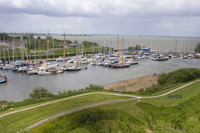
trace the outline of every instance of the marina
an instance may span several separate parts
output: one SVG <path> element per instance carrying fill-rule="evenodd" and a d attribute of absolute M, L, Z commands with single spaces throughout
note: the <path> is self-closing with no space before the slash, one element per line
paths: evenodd
<path fill-rule="evenodd" d="M 72 72 L 65 72 L 58 75 L 47 75 L 43 76 L 39 75 L 29 75 L 24 72 L 14 72 L 11 70 L 6 70 L 0 69 L 0 73 L 7 76 L 8 82 L 1 85 L 0 90 L 1 88 L 0 100 L 19 101 L 26 99 L 33 89 L 38 87 L 43 86 L 47 87 L 51 92 L 55 94 L 61 91 L 76 90 L 87 87 L 91 84 L 102 85 L 106 85 L 115 82 L 124 80 L 128 80 L 132 78 L 140 77 L 148 75 L 158 74 L 164 72 L 169 72 L 183 68 L 200 68 L 199 59 L 186 59 L 174 58 L 163 62 L 150 60 L 151 59 L 144 59 L 139 61 L 138 65 L 133 65 L 130 67 L 122 69 L 114 69 L 107 67 L 99 66 L 95 65 L 85 64 L 80 65 L 81 68 L 89 68 L 80 71 Z M 54 61 L 52 64 L 59 63 Z M 59 64 L 62 65 L 62 63 Z"/>
<path fill-rule="evenodd" d="M 77 41 L 71 36 L 65 34 L 61 36 L 57 35 L 51 35 L 47 34 L 46 38 L 40 36 L 43 40 L 34 38 L 25 41 L 21 35 L 19 38 L 21 48 L 16 56 L 16 46 L 13 41 L 12 44 L 8 43 L 8 46 L 2 45 L 1 50 L 0 73 L 7 76 L 1 77 L 2 83 L 8 81 L 7 83 L 1 85 L 0 100 L 19 101 L 26 99 L 33 89 L 43 86 L 48 88 L 51 92 L 55 94 L 59 92 L 71 90 L 76 90 L 84 88 L 92 84 L 104 86 L 111 83 L 143 76 L 159 74 L 163 72 L 170 72 L 182 68 L 200 68 L 199 60 L 194 52 L 194 44 L 199 41 L 198 38 L 183 38 L 161 37 L 150 37 L 118 36 L 76 36 Z M 67 44 L 67 42 L 71 42 L 65 38 L 73 40 L 75 44 Z M 69 46 L 72 46 L 71 51 L 72 56 L 69 56 Z M 149 39 L 150 43 L 146 43 L 145 39 Z M 143 42 L 137 41 L 143 38 Z M 51 39 L 53 37 L 61 40 Z M 54 50 L 55 46 L 56 48 L 59 53 Z M 162 38 L 162 42 L 158 41 Z M 42 40 L 44 44 L 40 44 Z M 59 45 L 55 43 L 59 41 Z M 32 48 L 28 46 L 32 44 Z M 87 41 L 82 40 L 87 38 Z M 165 44 L 167 39 L 168 44 Z M 182 44 L 177 43 L 182 41 Z"/>

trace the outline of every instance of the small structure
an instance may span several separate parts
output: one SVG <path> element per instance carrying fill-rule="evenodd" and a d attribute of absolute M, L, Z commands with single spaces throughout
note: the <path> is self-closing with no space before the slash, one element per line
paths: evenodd
<path fill-rule="evenodd" d="M 141 48 L 140 51 L 146 53 L 150 52 L 150 48 Z"/>

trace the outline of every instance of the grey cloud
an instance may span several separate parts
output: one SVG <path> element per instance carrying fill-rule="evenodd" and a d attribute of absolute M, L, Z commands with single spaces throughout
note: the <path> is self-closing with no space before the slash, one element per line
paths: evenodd
<path fill-rule="evenodd" d="M 51 33 L 62 33 L 64 30 L 69 33 L 106 34 L 121 34 L 144 35 L 165 35 L 200 36 L 199 24 L 200 22 L 200 9 L 199 11 L 200 4 L 200 0 L 166 0 L 72 0 L 24 0 L 0 0 L 0 15 L 2 19 L 0 21 L 0 32 L 45 32 L 49 29 Z"/>
<path fill-rule="evenodd" d="M 59 17 L 77 16 L 82 17 L 96 16 L 105 15 L 111 15 L 116 16 L 114 15 L 127 16 L 151 16 L 149 17 L 156 16 L 200 16 L 200 9 L 199 11 L 200 4 L 199 0 L 147 0 L 108 0 L 110 1 L 104 0 L 72 0 L 74 1 L 68 0 L 15 0 L 11 1 L 5 0 L 1 0 L 0 7 L 0 11 L 6 13 L 21 13 L 41 15 Z"/>

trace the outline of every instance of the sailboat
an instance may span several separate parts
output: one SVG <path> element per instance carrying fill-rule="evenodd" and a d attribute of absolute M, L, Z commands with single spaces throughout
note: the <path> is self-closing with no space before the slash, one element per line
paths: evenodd
<path fill-rule="evenodd" d="M 31 75 L 32 74 L 37 74 L 38 72 L 38 70 L 36 66 L 35 65 L 37 64 L 36 53 L 36 38 L 34 42 L 35 42 L 35 52 L 33 53 L 35 53 L 34 57 L 35 55 L 35 59 L 34 63 L 33 60 L 31 65 L 29 65 L 29 66 L 27 70 L 26 69 L 27 74 Z"/>
<path fill-rule="evenodd" d="M 130 66 L 130 64 L 126 64 L 126 63 L 124 63 L 124 57 L 123 57 L 124 56 L 124 40 L 122 36 L 122 57 L 121 57 L 121 61 L 119 61 L 119 41 L 118 41 L 118 63 L 116 63 L 112 65 L 112 68 L 126 68 Z M 119 39 L 118 40 L 119 40 Z"/>
<path fill-rule="evenodd" d="M 52 74 L 48 71 L 47 70 L 48 58 L 48 54 L 49 40 L 49 34 L 48 32 L 47 39 L 47 51 L 46 58 L 46 62 L 43 62 L 42 67 L 39 67 L 39 69 L 38 74 L 41 75 L 45 75 Z"/>
<path fill-rule="evenodd" d="M 49 40 L 49 33 L 47 36 L 47 49 L 46 62 L 43 62 L 42 67 L 40 67 L 38 73 L 39 75 L 43 75 L 56 74 L 63 73 L 63 70 L 60 68 L 59 68 L 57 64 L 54 64 L 48 65 L 48 54 Z"/>
<path fill-rule="evenodd" d="M 80 71 L 82 69 L 78 66 L 79 62 L 79 60 L 78 62 L 79 58 L 77 58 L 77 47 L 78 43 L 76 46 L 76 53 L 75 64 L 67 68 L 66 71 Z"/>
<path fill-rule="evenodd" d="M 65 54 L 65 49 L 66 45 L 65 32 L 64 34 L 64 44 L 63 49 L 64 47 L 63 52 L 63 54 L 64 58 L 62 59 L 63 63 L 62 70 L 67 71 L 67 69 L 71 67 L 71 65 L 67 64 L 65 64 L 65 59 L 66 61 Z"/>

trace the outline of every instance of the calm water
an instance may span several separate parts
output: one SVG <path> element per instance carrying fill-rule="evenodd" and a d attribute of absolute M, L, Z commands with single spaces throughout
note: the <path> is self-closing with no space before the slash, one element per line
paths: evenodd
<path fill-rule="evenodd" d="M 153 75 L 154 73 L 169 72 L 176 70 L 180 68 L 200 68 L 200 59 L 172 59 L 165 62 L 158 62 L 147 60 L 140 61 L 138 65 L 131 66 L 130 68 L 120 69 L 114 69 L 97 66 L 92 66 L 88 65 L 88 69 L 77 72 L 64 72 L 63 74 L 42 76 L 40 75 L 30 75 L 30 76 L 25 73 L 18 73 L 10 71 L 0 70 L 0 73 L 7 75 L 8 82 L 4 84 L 0 84 L 0 100 L 5 100 L 20 101 L 28 97 L 28 96 L 34 88 L 41 86 L 46 86 L 51 92 L 56 93 L 60 91 L 66 90 L 66 91 L 70 89 L 73 90 L 84 88 L 90 84 L 104 85 L 123 80 L 127 80 L 135 77 L 139 77 L 149 75 Z"/>
<path fill-rule="evenodd" d="M 178 52 L 194 52 L 195 45 L 199 42 L 200 42 L 200 38 L 194 37 L 155 37 L 137 36 L 124 36 L 124 43 L 126 48 L 128 48 L 130 46 L 136 46 L 137 44 L 151 48 L 153 50 L 163 50 L 174 51 L 176 50 Z M 73 41 L 77 40 L 80 43 L 86 40 L 99 43 L 100 45 L 112 47 L 117 49 L 117 36 L 111 35 L 94 35 L 92 36 L 66 36 L 66 39 Z M 59 39 L 63 39 L 64 37 L 60 35 L 55 35 L 52 37 Z M 120 41 L 120 45 L 121 43 L 121 37 L 119 37 Z"/>

